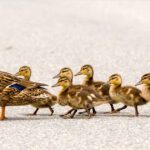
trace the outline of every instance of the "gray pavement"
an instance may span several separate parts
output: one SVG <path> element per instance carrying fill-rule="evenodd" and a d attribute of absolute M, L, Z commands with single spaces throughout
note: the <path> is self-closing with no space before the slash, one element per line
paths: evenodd
<path fill-rule="evenodd" d="M 50 86 L 57 81 L 52 79 L 52 76 L 56 75 L 60 68 L 68 66 L 72 68 L 75 73 L 79 70 L 81 66 L 88 63 L 94 66 L 95 72 L 95 80 L 100 80 L 107 81 L 109 75 L 113 73 L 120 73 L 124 80 L 124 85 L 129 84 L 134 85 L 139 79 L 142 74 L 149 72 L 150 60 L 149 62 L 150 54 L 149 50 L 150 46 L 150 2 L 147 0 L 111 0 L 63 0 L 0 0 L 0 70 L 5 70 L 14 74 L 21 65 L 30 65 L 33 70 L 32 80 L 48 83 Z M 149 126 L 150 120 L 150 104 L 138 108 L 140 112 L 140 117 L 134 117 L 134 108 L 129 108 L 116 115 L 104 115 L 103 112 L 111 110 L 108 105 L 97 107 L 98 115 L 89 120 L 84 116 L 78 115 L 72 120 L 65 120 L 60 118 L 59 115 L 68 110 L 68 107 L 54 106 L 55 114 L 51 118 L 49 115 L 49 110 L 45 109 L 40 110 L 37 116 L 28 116 L 27 114 L 31 113 L 35 110 L 31 106 L 19 107 L 7 107 L 7 114 L 8 120 L 0 123 L 0 150 L 44 150 L 48 149 L 53 150 L 118 150 L 146 150 L 150 149 L 150 130 Z M 52 89 L 49 85 L 49 90 L 57 95 L 60 89 Z M 83 78 L 76 77 L 74 83 L 81 83 Z M 119 104 L 114 107 L 118 107 L 123 104 Z"/>

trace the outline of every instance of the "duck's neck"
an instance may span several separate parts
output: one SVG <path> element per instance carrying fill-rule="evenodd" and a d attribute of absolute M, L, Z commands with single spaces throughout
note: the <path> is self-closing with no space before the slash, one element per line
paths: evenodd
<path fill-rule="evenodd" d="M 24 79 L 27 81 L 29 81 L 31 77 L 31 75 L 29 76 L 24 76 Z"/>
<path fill-rule="evenodd" d="M 93 75 L 90 75 L 86 76 L 86 77 L 84 81 L 84 84 L 87 85 L 91 85 L 93 82 Z"/>
<path fill-rule="evenodd" d="M 150 101 L 150 85 L 143 85 L 142 88 L 142 96 L 148 101 Z"/>
<path fill-rule="evenodd" d="M 118 85 L 112 84 L 110 86 L 110 92 L 112 92 L 116 90 L 117 89 L 121 88 L 121 84 Z"/>
<path fill-rule="evenodd" d="M 71 83 L 70 86 L 63 86 L 61 91 L 60 94 L 67 92 L 68 90 L 72 85 Z"/>

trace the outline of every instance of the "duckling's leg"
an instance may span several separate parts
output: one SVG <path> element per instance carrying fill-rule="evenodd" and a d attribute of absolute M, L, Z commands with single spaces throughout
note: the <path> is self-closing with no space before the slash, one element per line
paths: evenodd
<path fill-rule="evenodd" d="M 75 114 L 76 114 L 77 110 L 73 110 L 75 111 L 70 115 L 70 118 L 74 118 Z"/>
<path fill-rule="evenodd" d="M 75 110 L 73 109 L 70 110 L 66 113 L 62 115 L 59 116 L 61 117 L 68 116 L 66 115 L 73 113 L 71 112 Z"/>
<path fill-rule="evenodd" d="M 92 108 L 93 112 L 93 116 L 94 115 L 97 113 L 94 107 Z"/>
<path fill-rule="evenodd" d="M 92 108 L 93 114 L 91 115 L 95 115 L 97 113 L 94 107 Z M 79 112 L 79 114 L 83 114 L 87 112 L 88 111 L 82 111 L 84 112 Z"/>
<path fill-rule="evenodd" d="M 111 112 L 115 111 L 113 104 L 110 103 L 111 108 Z"/>
<path fill-rule="evenodd" d="M 79 114 L 83 114 L 87 112 L 85 111 L 81 112 L 79 112 Z"/>
<path fill-rule="evenodd" d="M 76 113 L 78 111 L 75 109 L 73 109 L 73 113 L 69 115 L 64 115 L 63 117 L 64 119 L 68 119 L 71 118 L 72 119 Z"/>
<path fill-rule="evenodd" d="M 139 116 L 138 107 L 137 105 L 133 106 L 135 107 L 135 116 Z"/>
<path fill-rule="evenodd" d="M 92 115 L 90 112 L 90 109 L 86 109 L 86 111 L 88 114 L 88 119 L 90 119 Z"/>
<path fill-rule="evenodd" d="M 122 110 L 127 108 L 127 106 L 125 104 L 123 107 L 119 108 L 116 110 L 114 111 L 119 112 Z"/>
<path fill-rule="evenodd" d="M 50 115 L 52 116 L 54 112 L 54 111 L 51 107 L 50 105 L 49 108 L 49 109 L 51 113 Z"/>
<path fill-rule="evenodd" d="M 34 112 L 33 115 L 36 115 L 39 109 L 38 107 Z"/>
<path fill-rule="evenodd" d="M 115 109 L 113 105 L 114 104 L 109 103 L 111 108 L 111 112 L 104 112 L 104 114 L 109 114 L 116 113 Z"/>
<path fill-rule="evenodd" d="M 0 115 L 0 120 L 5 120 L 6 119 L 5 114 L 5 106 L 2 106 L 1 117 Z"/>

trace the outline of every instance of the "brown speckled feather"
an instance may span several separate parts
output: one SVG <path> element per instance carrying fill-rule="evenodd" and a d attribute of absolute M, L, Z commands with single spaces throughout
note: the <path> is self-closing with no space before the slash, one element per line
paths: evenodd
<path fill-rule="evenodd" d="M 17 82 L 21 81 L 21 79 L 9 73 L 0 71 L 0 92 L 2 92 L 5 87 L 15 82 Z"/>
<path fill-rule="evenodd" d="M 147 102 L 141 95 L 141 91 L 138 89 L 134 87 L 130 86 L 126 86 L 119 88 L 115 88 L 117 89 L 113 91 L 117 94 L 119 101 L 127 105 L 127 106 L 142 105 L 147 103 Z"/>

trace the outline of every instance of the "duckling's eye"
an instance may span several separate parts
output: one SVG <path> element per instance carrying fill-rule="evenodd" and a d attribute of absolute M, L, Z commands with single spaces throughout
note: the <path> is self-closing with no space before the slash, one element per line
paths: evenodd
<path fill-rule="evenodd" d="M 116 78 L 117 77 L 113 77 L 109 80 L 115 80 Z"/>

